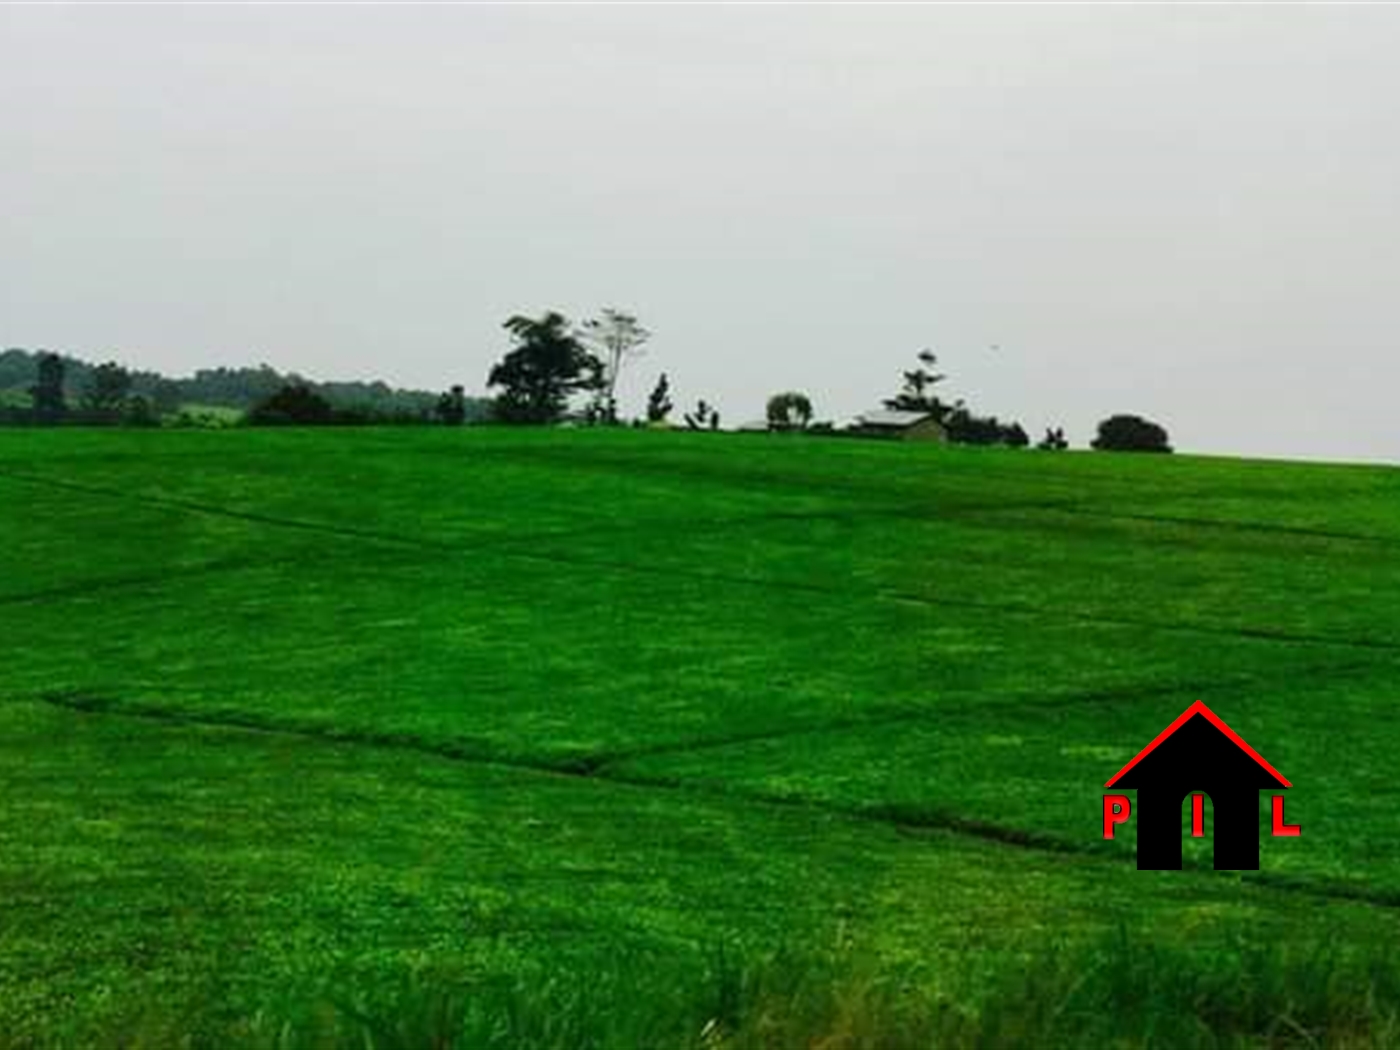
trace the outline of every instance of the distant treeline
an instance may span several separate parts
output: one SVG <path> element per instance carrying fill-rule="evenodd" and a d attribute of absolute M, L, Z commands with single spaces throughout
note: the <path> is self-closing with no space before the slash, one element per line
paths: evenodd
<path fill-rule="evenodd" d="M 344 422 L 436 422 L 442 394 L 395 388 L 381 381 L 313 381 L 292 373 L 282 373 L 269 366 L 200 369 L 187 377 L 168 377 L 156 372 L 109 364 L 99 365 L 68 355 L 11 348 L 0 352 L 0 422 L 13 424 L 35 422 L 35 390 L 42 385 L 41 358 L 56 357 L 62 366 L 63 418 L 42 421 L 83 423 L 122 422 L 155 422 L 177 420 L 183 412 L 190 421 L 208 417 L 210 409 L 242 414 L 266 403 L 288 388 L 306 389 L 330 405 Z M 463 397 L 462 405 L 467 421 L 483 419 L 489 414 L 489 400 Z"/>
<path fill-rule="evenodd" d="M 381 381 L 317 382 L 267 366 L 203 369 L 186 378 L 170 378 L 153 371 L 133 370 L 113 361 L 95 365 L 71 356 L 14 349 L 0 352 L 0 425 L 221 426 L 236 422 L 256 426 L 497 423 L 501 424 L 675 427 L 670 418 L 675 409 L 669 377 L 661 372 L 647 402 L 645 417 L 628 420 L 620 416 L 615 393 L 622 368 L 640 355 L 651 334 L 632 314 L 610 308 L 577 326 L 553 309 L 536 318 L 515 314 L 504 323 L 512 345 L 486 377 L 490 398 L 469 398 L 459 383 L 440 393 L 397 389 Z M 813 401 L 801 390 L 787 390 L 769 397 L 765 421 L 741 425 L 739 429 L 845 437 L 935 440 L 961 444 L 1028 448 L 1032 440 L 1020 422 L 977 414 L 961 399 L 943 400 L 936 354 L 925 348 L 895 394 L 883 400 L 883 410 L 864 414 L 845 427 L 814 419 Z M 1171 452 L 1166 429 L 1137 415 L 1118 414 L 1101 421 L 1090 447 L 1097 450 Z M 681 413 L 686 429 L 719 431 L 720 410 L 701 397 L 694 411 Z M 1070 447 L 1063 429 L 1052 426 L 1035 448 L 1051 452 Z"/>

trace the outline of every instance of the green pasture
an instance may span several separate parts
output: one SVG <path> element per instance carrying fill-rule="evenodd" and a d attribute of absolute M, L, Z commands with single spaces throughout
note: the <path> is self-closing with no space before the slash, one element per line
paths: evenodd
<path fill-rule="evenodd" d="M 439 994 L 459 1007 L 421 1023 L 470 1045 L 684 1042 L 706 1045 L 911 1042 L 1115 1038 L 1129 1045 L 1201 1042 L 1385 1043 L 1400 919 L 1400 473 L 1391 469 L 1127 455 L 993 451 L 781 436 L 575 430 L 365 428 L 338 430 L 9 430 L 0 443 L 0 1045 L 186 1045 L 417 1044 L 427 1029 L 389 1029 Z M 1260 873 L 1213 872 L 1208 842 L 1188 842 L 1185 872 L 1137 873 L 1131 828 L 1109 844 L 1099 834 L 1101 784 L 1195 699 L 1202 699 L 1294 783 L 1287 806 L 1300 838 L 1264 838 Z M 1046 959 L 1115 958 L 1141 949 L 1168 971 L 1105 965 L 1093 1009 L 1070 1010 L 1081 984 L 1018 980 L 1015 1003 L 1046 1006 L 1032 1030 L 992 1019 L 1008 978 Z M 1304 981 L 1353 948 L 1363 962 L 1224 1021 L 1204 1008 L 1250 952 L 1284 952 L 1260 971 Z M 801 966 L 881 992 L 816 1008 L 809 1024 L 762 1026 Z M 1370 1014 L 1328 1015 L 1346 989 Z M 901 1010 L 938 1007 L 915 1025 Z"/>

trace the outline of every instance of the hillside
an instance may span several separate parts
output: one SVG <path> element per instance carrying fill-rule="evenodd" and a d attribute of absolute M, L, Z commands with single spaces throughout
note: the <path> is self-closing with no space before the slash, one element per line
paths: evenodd
<path fill-rule="evenodd" d="M 610 1042 L 608 1025 L 646 1022 L 689 982 L 711 988 L 717 966 L 764 966 L 793 952 L 900 978 L 915 999 L 1111 935 L 1184 958 L 1187 969 L 1282 944 L 1297 952 L 1381 952 L 1383 990 L 1400 898 L 1394 699 L 1400 684 L 1400 473 L 1391 469 L 1077 453 L 1056 454 L 744 435 L 446 427 L 419 431 L 0 432 L 0 956 L 1 1041 L 109 1045 L 115 1031 L 254 1040 L 320 1001 L 359 1004 L 331 1025 L 403 1015 L 403 988 L 443 988 L 496 1018 L 523 986 L 563 1025 L 549 1045 Z M 1099 829 L 1102 783 L 1191 702 L 1203 699 L 1295 783 L 1287 804 L 1302 838 L 1264 838 L 1260 873 L 1211 872 L 1209 839 L 1187 841 L 1188 871 L 1136 872 L 1131 832 L 1105 843 Z M 1150 1003 L 1195 1039 L 1228 1025 L 1157 982 Z M 748 1022 L 705 1000 L 722 1036 Z"/>

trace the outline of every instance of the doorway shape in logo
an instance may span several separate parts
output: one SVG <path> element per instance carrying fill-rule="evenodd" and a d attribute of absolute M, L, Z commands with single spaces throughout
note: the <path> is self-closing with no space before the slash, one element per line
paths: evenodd
<path fill-rule="evenodd" d="M 1104 785 L 1137 790 L 1137 866 L 1139 870 L 1179 870 L 1182 866 L 1181 803 L 1188 793 L 1199 792 L 1210 796 L 1213 808 L 1214 868 L 1218 870 L 1258 870 L 1260 853 L 1258 791 L 1268 788 L 1290 788 L 1292 784 L 1200 701 L 1195 702 Z M 1126 795 L 1105 795 L 1104 800 L 1104 837 L 1113 838 L 1113 826 L 1128 820 L 1133 808 Z M 1283 824 L 1283 795 L 1272 796 L 1273 835 L 1299 835 L 1299 826 Z M 1193 834 L 1200 834 L 1202 801 L 1193 799 Z"/>

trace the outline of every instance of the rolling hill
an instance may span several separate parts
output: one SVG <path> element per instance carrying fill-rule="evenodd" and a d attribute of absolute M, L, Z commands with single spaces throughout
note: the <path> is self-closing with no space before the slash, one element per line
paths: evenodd
<path fill-rule="evenodd" d="M 337 431 L 0 431 L 0 1041 L 33 1046 L 169 1041 L 294 1045 L 326 1030 L 349 1045 L 412 1045 L 447 1031 L 467 1045 L 538 1045 L 882 1043 L 924 1039 L 1155 1044 L 1392 1040 L 1400 873 L 1394 745 L 1400 738 L 1400 471 L 1197 458 L 1037 453 L 754 435 L 445 428 Z M 1300 838 L 1264 838 L 1261 872 L 1213 872 L 1209 838 L 1188 841 L 1184 872 L 1137 872 L 1132 831 L 1101 839 L 1102 783 L 1194 700 L 1203 700 L 1288 777 Z M 995 1012 L 1014 984 L 1020 1013 Z"/>

